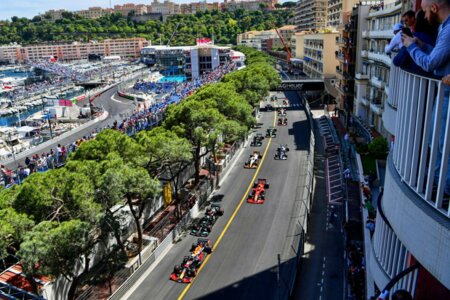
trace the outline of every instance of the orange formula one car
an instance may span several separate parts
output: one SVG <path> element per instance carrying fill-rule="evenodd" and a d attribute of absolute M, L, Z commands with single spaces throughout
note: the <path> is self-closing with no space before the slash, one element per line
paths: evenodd
<path fill-rule="evenodd" d="M 185 256 L 181 264 L 182 265 L 176 265 L 169 279 L 181 283 L 191 283 L 193 279 L 197 274 L 199 268 L 205 259 L 212 251 L 210 240 L 206 239 L 198 239 L 197 243 L 193 244 L 191 250 L 191 255 Z"/>

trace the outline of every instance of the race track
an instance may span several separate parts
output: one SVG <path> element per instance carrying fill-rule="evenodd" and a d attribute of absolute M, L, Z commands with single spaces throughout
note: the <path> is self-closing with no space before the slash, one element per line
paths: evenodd
<path fill-rule="evenodd" d="M 192 243 L 196 241 L 196 237 L 188 235 L 173 247 L 148 276 L 138 281 L 136 286 L 124 299 L 271 299 L 276 299 L 277 284 L 283 284 L 282 280 L 277 282 L 277 254 L 281 253 L 288 227 L 297 187 L 304 184 L 301 168 L 306 162 L 309 145 L 309 122 L 296 94 L 292 93 L 287 95 L 291 102 L 291 107 L 287 112 L 288 126 L 277 126 L 277 137 L 272 139 L 265 138 L 262 147 L 246 147 L 221 187 L 216 193 L 224 196 L 220 204 L 225 210 L 225 215 L 218 220 L 209 236 L 214 246 L 214 251 L 205 262 L 193 283 L 188 286 L 168 280 L 175 264 L 179 264 L 188 251 Z M 266 178 L 270 186 L 266 193 L 266 202 L 262 205 L 246 203 L 246 192 L 256 178 Z M 259 169 L 244 169 L 243 164 L 254 149 L 265 153 Z M 257 131 L 265 134 L 266 128 L 273 125 L 276 119 L 275 112 L 263 112 L 260 120 L 264 125 Z M 282 143 L 287 144 L 290 149 L 286 162 L 273 159 L 277 146 Z"/>

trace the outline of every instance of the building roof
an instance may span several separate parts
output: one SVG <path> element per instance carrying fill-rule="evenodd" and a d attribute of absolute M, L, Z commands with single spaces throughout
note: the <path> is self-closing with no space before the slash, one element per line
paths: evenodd
<path fill-rule="evenodd" d="M 30 282 L 26 278 L 25 274 L 23 272 L 21 264 L 17 263 L 0 273 L 0 284 L 12 287 L 12 289 L 16 291 L 18 290 L 28 294 L 33 292 L 32 286 Z M 50 282 L 50 278 L 43 276 L 35 276 L 34 279 L 37 284 L 39 289 L 40 289 L 45 285 Z M 30 296 L 34 296 L 32 294 L 26 299 L 32 299 Z"/>
<path fill-rule="evenodd" d="M 277 29 L 280 30 L 293 30 L 295 31 L 297 26 L 293 25 L 285 25 Z"/>

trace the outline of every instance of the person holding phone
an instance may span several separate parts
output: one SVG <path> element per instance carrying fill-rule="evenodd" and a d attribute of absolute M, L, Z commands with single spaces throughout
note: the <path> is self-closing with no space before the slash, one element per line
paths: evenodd
<path fill-rule="evenodd" d="M 440 24 L 435 46 L 427 44 L 415 37 L 413 38 L 402 33 L 402 43 L 407 49 L 414 62 L 426 72 L 433 72 L 433 74 L 442 78 L 450 73 L 450 0 L 422 0 L 421 7 L 425 13 L 425 17 L 431 25 Z M 439 139 L 439 145 L 435 168 L 435 185 L 439 177 L 440 167 L 443 156 L 443 149 L 445 142 L 445 130 L 450 94 L 450 86 L 444 86 L 444 92 L 442 112 L 440 116 L 436 116 L 436 105 L 434 105 L 432 119 L 436 117 L 440 118 L 441 124 Z M 450 160 L 448 160 L 446 179 L 446 184 L 444 194 L 450 198 Z"/>
<path fill-rule="evenodd" d="M 392 51 L 396 51 L 400 49 L 402 46 L 401 40 L 401 36 L 403 25 L 400 23 L 398 23 L 394 25 L 393 29 L 394 37 L 393 37 L 388 45 L 386 45 L 385 49 L 385 53 L 388 54 L 392 52 Z"/>
<path fill-rule="evenodd" d="M 426 43 L 433 46 L 435 45 L 435 35 L 432 33 L 435 32 L 435 28 L 429 24 L 429 23 L 425 18 L 425 13 L 420 9 L 414 19 L 414 23 L 410 20 L 408 24 L 414 24 L 414 32 L 408 27 L 403 27 L 401 31 L 402 34 L 412 38 L 417 38 Z M 425 71 L 416 64 L 410 56 L 406 47 L 402 47 L 397 55 L 393 58 L 393 64 L 409 71 L 416 73 L 427 75 Z"/>

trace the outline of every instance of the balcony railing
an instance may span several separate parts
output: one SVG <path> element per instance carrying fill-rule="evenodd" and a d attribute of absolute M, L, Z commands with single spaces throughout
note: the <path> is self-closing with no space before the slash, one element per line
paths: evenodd
<path fill-rule="evenodd" d="M 368 58 L 373 60 L 381 62 L 389 66 L 391 65 L 391 58 L 387 55 L 381 52 L 375 52 L 369 51 L 368 54 Z"/>
<path fill-rule="evenodd" d="M 446 180 L 447 169 L 450 151 L 450 118 L 443 119 L 443 116 L 448 115 L 448 103 L 444 103 L 445 85 L 439 80 L 413 74 L 397 68 L 391 76 L 390 87 L 390 103 L 397 103 L 396 134 L 396 141 L 392 158 L 396 169 L 405 184 L 409 186 L 423 200 L 448 217 L 450 217 L 448 198 L 444 199 L 444 191 Z M 439 173 L 435 181 L 435 166 L 438 167 Z M 400 84 L 392 84 L 396 81 Z M 440 149 L 440 138 L 442 144 Z"/>

